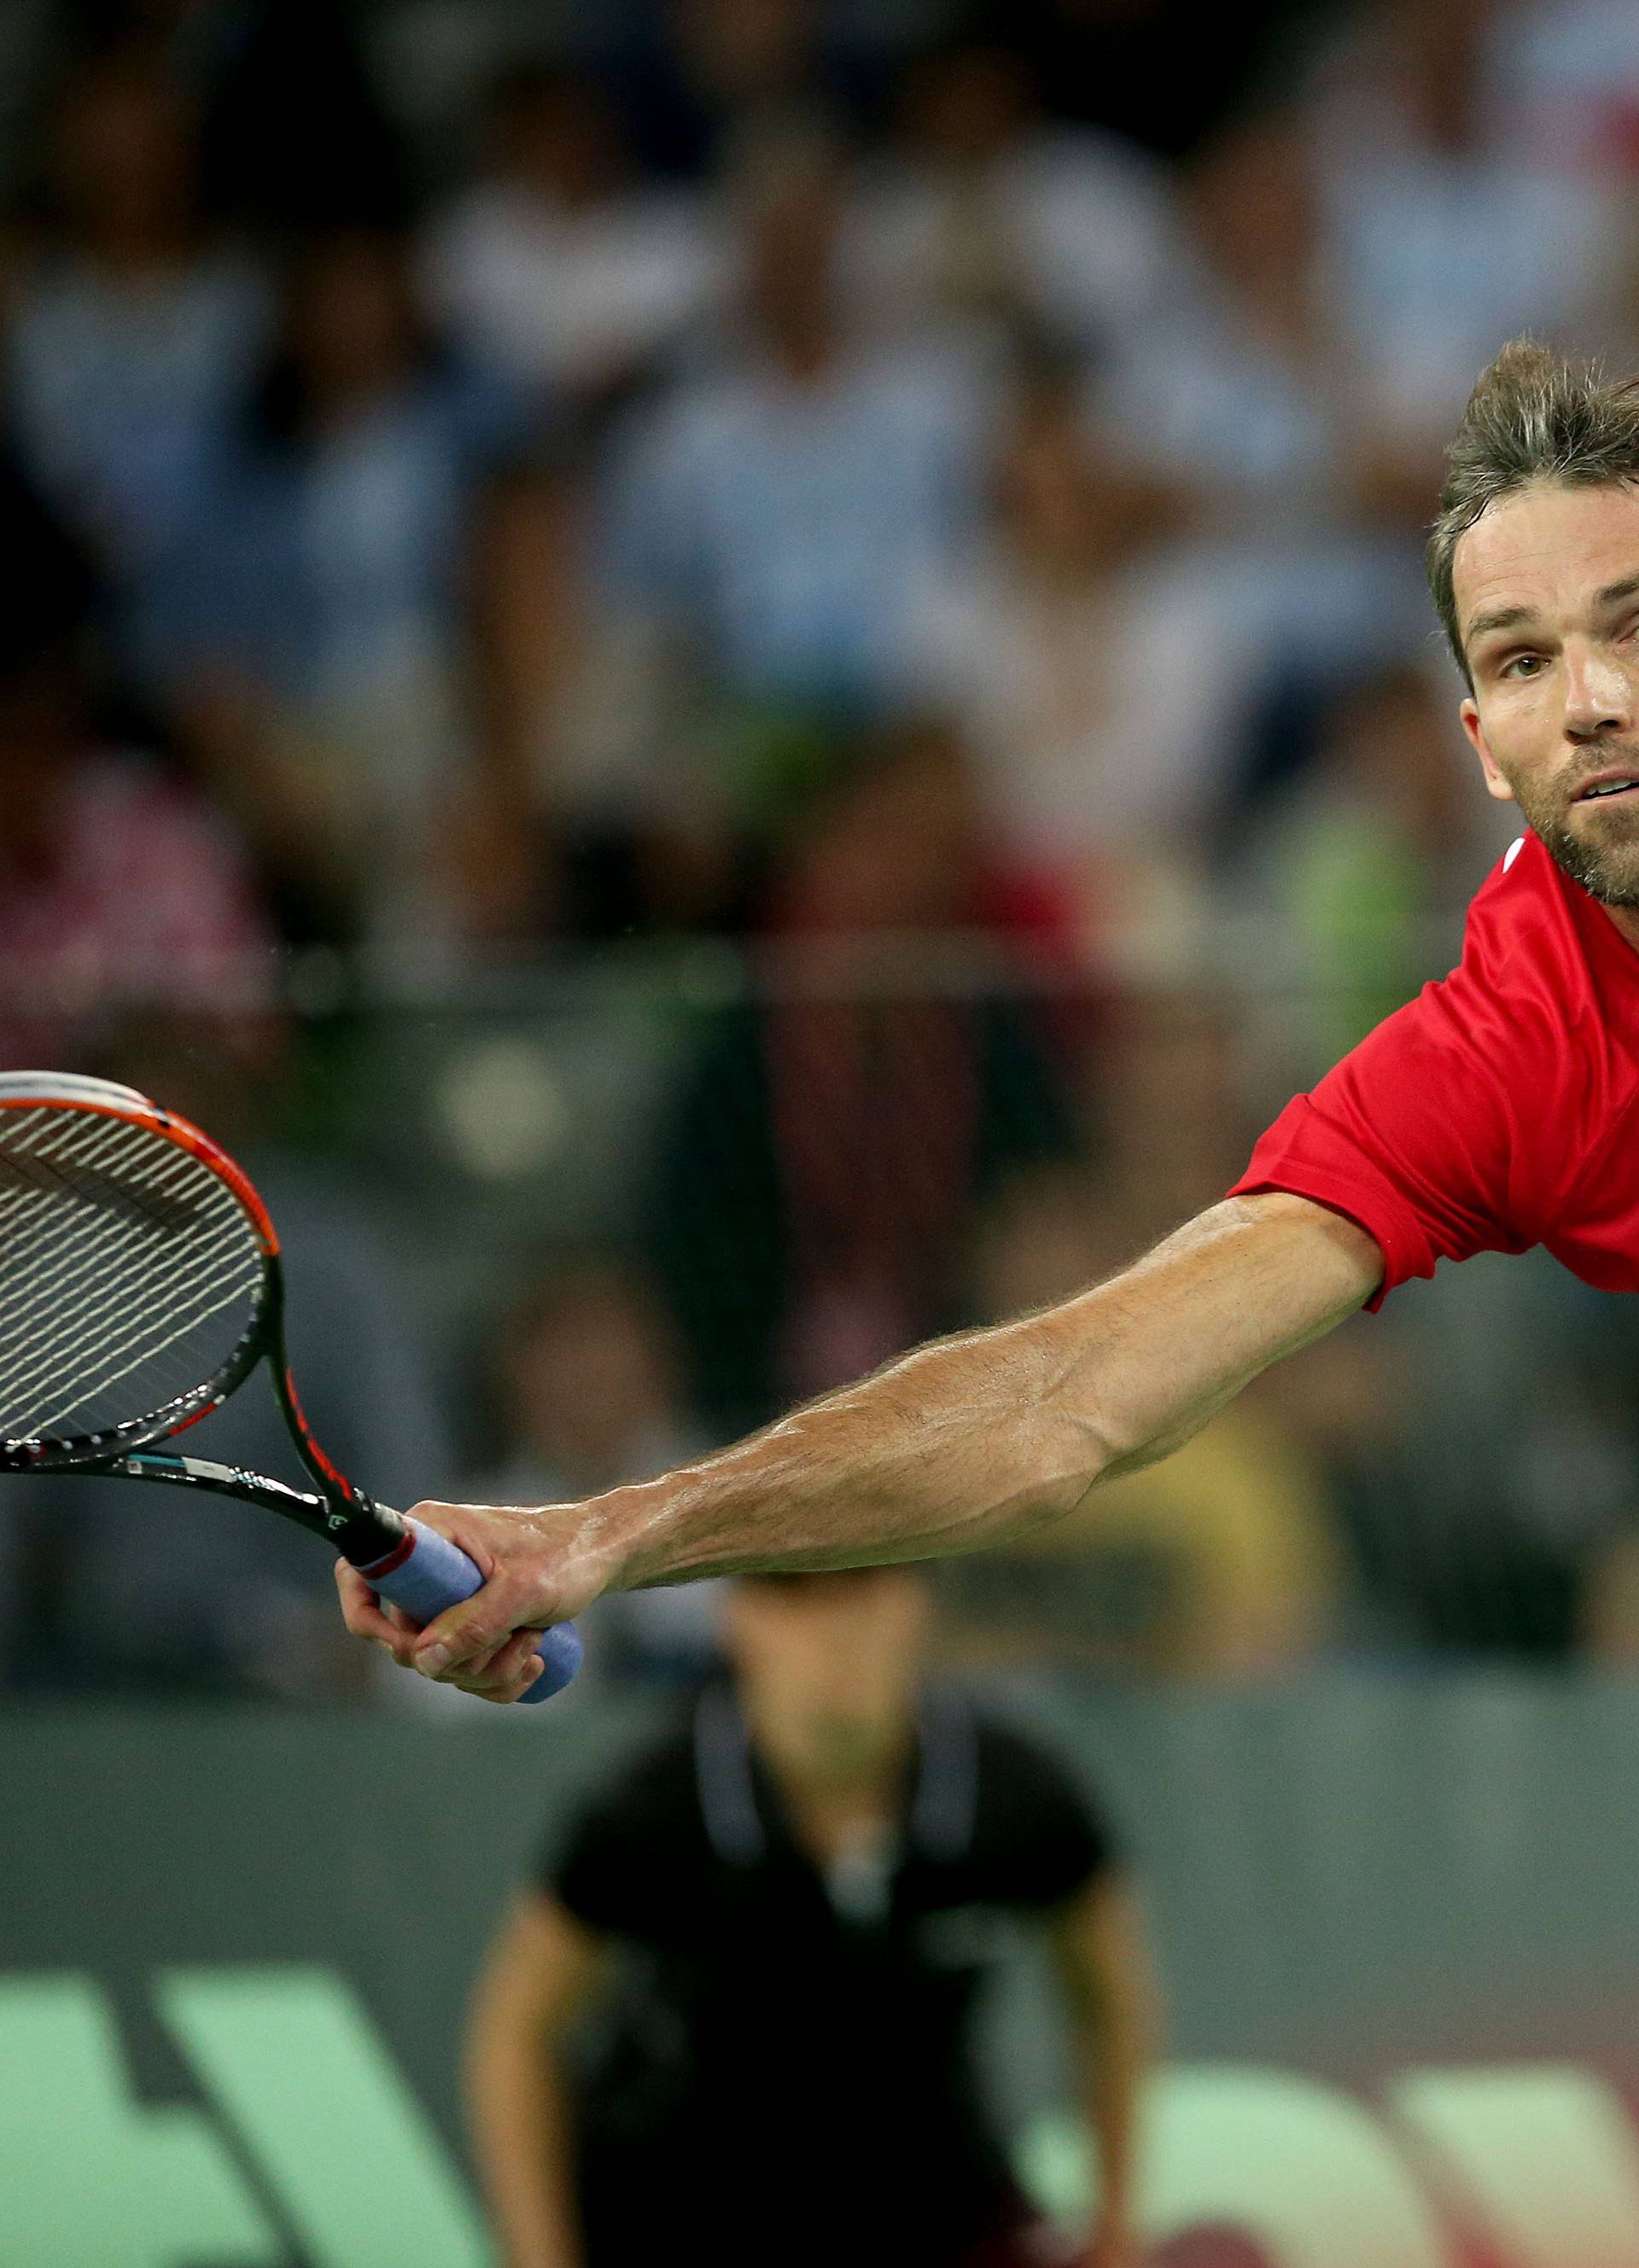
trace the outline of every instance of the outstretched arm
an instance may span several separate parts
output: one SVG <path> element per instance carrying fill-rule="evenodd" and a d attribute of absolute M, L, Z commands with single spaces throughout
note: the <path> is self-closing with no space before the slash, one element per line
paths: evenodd
<path fill-rule="evenodd" d="M 555 1900 L 542 1896 L 520 1901 L 491 1946 L 475 1993 L 466 2039 L 465 2099 L 474 2153 L 505 2268 L 580 2268 L 582 2258 L 570 2092 L 561 2069 L 565 2040 L 599 1985 L 606 1948 Z"/>
<path fill-rule="evenodd" d="M 1259 1371 L 1344 1320 L 1381 1281 L 1382 1254 L 1362 1228 L 1309 1200 L 1278 1192 L 1228 1200 L 1198 1217 L 1119 1276 L 1059 1306 L 1008 1323 L 928 1344 L 855 1385 L 809 1403 L 748 1440 L 653 1480 L 572 1506 L 510 1508 L 419 1505 L 414 1515 L 453 1536 L 490 1578 L 481 1590 L 418 1635 L 383 1616 L 354 1570 L 337 1568 L 349 1627 L 388 1646 L 401 1661 L 498 1699 L 514 1699 L 533 1675 L 534 1639 L 512 1635 L 575 1615 L 602 1592 L 758 1568 L 818 1568 L 944 1555 L 1015 1535 L 1069 1513 L 1097 1483 L 1158 1459 L 1188 1438 Z"/>
<path fill-rule="evenodd" d="M 1078 2096 L 1097 2159 L 1098 2205 L 1083 2268 L 1138 2268 L 1138 2166 L 1141 2097 L 1157 2052 L 1160 2026 L 1158 1989 L 1132 1888 L 1120 1874 L 1100 1873 L 1052 1918 L 1049 1947 L 1064 1995 Z"/>

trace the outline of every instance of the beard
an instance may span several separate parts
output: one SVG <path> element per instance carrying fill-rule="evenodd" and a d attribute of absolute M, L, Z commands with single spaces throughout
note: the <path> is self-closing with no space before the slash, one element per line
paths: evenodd
<path fill-rule="evenodd" d="M 1639 909 L 1639 788 L 1630 792 L 1621 806 L 1603 813 L 1596 823 L 1581 828 L 1573 825 L 1569 813 L 1580 806 L 1565 806 L 1558 796 L 1540 787 L 1511 781 L 1519 811 L 1561 870 L 1600 903 L 1612 908 Z"/>

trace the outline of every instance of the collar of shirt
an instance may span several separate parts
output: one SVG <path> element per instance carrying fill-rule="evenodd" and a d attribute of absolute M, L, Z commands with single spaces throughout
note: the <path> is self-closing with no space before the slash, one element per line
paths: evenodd
<path fill-rule="evenodd" d="M 880 1852 L 852 1853 L 821 1878 L 834 1908 L 844 1920 L 869 1925 L 886 1918 L 896 1878 L 907 1856 L 947 1864 L 966 1853 L 974 1832 L 978 1780 L 977 1735 L 970 1712 L 949 1695 L 924 1695 L 918 1713 L 915 1763 L 897 1831 Z M 694 1719 L 694 1756 L 701 1813 L 712 1849 L 723 1863 L 749 1868 L 766 1863 L 775 1847 L 790 1849 L 794 1842 L 766 1772 L 758 1769 L 743 1713 L 731 1689 L 713 1684 L 700 1697 Z"/>

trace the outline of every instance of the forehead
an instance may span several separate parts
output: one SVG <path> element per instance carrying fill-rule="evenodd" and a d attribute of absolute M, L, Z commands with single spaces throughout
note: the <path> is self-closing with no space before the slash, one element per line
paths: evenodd
<path fill-rule="evenodd" d="M 1453 557 L 1453 589 L 1459 624 L 1464 630 L 1476 615 L 1517 607 L 1548 619 L 1578 613 L 1596 592 L 1639 572 L 1639 488 L 1622 482 L 1586 488 L 1542 482 L 1495 503 L 1458 540 Z"/>

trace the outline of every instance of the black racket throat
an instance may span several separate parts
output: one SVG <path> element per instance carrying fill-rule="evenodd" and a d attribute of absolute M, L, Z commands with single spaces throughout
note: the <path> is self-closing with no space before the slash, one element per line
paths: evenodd
<path fill-rule="evenodd" d="M 252 1321 L 215 1376 L 159 1410 L 96 1433 L 69 1440 L 16 1440 L 0 1443 L 0 1471 L 137 1479 L 197 1489 L 269 1510 L 319 1535 L 356 1566 L 375 1569 L 409 1550 L 409 1532 L 401 1516 L 348 1481 L 322 1450 L 301 1408 L 285 1354 L 284 1276 L 277 1256 L 268 1256 Z M 264 1361 L 296 1450 L 316 1485 L 312 1493 L 244 1468 L 165 1447 L 223 1403 Z"/>
<path fill-rule="evenodd" d="M 277 1513 L 321 1537 L 355 1566 L 375 1569 L 407 1550 L 407 1529 L 400 1516 L 357 1491 L 350 1503 L 301 1491 L 246 1469 L 168 1451 L 139 1451 L 71 1469 L 87 1476 L 132 1478 L 197 1488 Z"/>
<path fill-rule="evenodd" d="M 321 1448 L 301 1407 L 286 1353 L 284 1333 L 284 1290 L 282 1267 L 277 1256 L 269 1258 L 255 1322 L 210 1407 L 226 1398 L 258 1363 L 265 1363 L 295 1448 L 316 1485 L 312 1494 L 254 1472 L 175 1451 L 137 1452 L 107 1468 L 128 1477 L 149 1478 L 210 1490 L 273 1511 L 318 1535 L 356 1566 L 374 1566 L 407 1545 L 407 1530 L 399 1514 L 378 1504 L 343 1476 Z"/>

